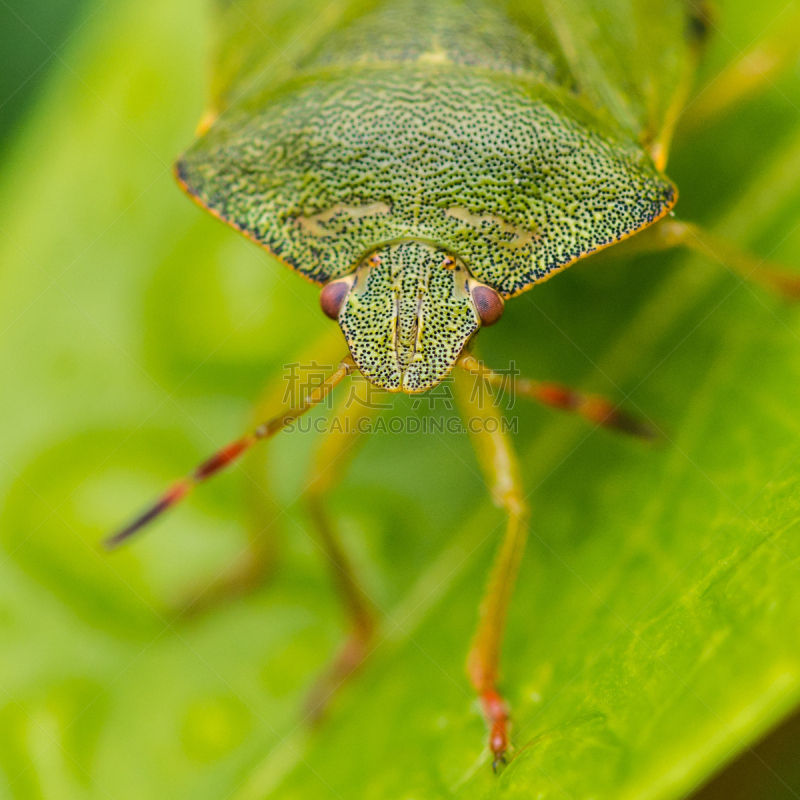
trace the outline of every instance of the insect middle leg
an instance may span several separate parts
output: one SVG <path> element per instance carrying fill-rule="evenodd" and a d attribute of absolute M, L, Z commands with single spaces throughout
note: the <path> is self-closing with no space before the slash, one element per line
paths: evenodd
<path fill-rule="evenodd" d="M 520 479 L 518 462 L 509 435 L 503 430 L 500 412 L 493 402 L 480 402 L 481 394 L 473 393 L 473 380 L 484 381 L 481 375 L 470 377 L 466 372 L 457 372 L 456 377 L 457 397 L 468 427 L 478 459 L 494 501 L 507 512 L 506 531 L 491 571 L 486 593 L 480 607 L 479 621 L 467 661 L 468 674 L 477 693 L 489 728 L 489 746 L 493 756 L 493 768 L 504 762 L 509 748 L 509 709 L 498 689 L 502 643 L 511 596 L 527 540 L 529 511 Z"/>
<path fill-rule="evenodd" d="M 756 283 L 789 300 L 800 300 L 800 274 L 792 272 L 779 265 L 742 250 L 695 224 L 668 217 L 610 249 L 610 256 L 630 256 L 663 251 L 679 247 L 684 247 L 720 264 L 744 280 Z M 591 258 L 602 259 L 607 255 L 602 252 Z"/>
<path fill-rule="evenodd" d="M 744 101 L 771 86 L 780 78 L 781 74 L 791 69 L 796 62 L 800 49 L 800 37 L 796 34 L 800 26 L 800 11 L 791 11 L 789 4 L 767 33 L 755 42 L 727 66 L 720 75 L 716 75 L 704 86 L 700 87 L 694 99 L 683 111 L 679 124 L 682 131 L 686 133 L 713 122 Z"/>
<path fill-rule="evenodd" d="M 329 493 L 342 478 L 358 449 L 365 427 L 380 407 L 375 403 L 376 389 L 359 375 L 355 375 L 350 385 L 350 393 L 341 397 L 331 418 L 331 426 L 322 439 L 313 459 L 310 481 L 305 494 L 305 501 L 318 536 L 321 548 L 328 561 L 333 581 L 347 615 L 350 631 L 342 648 L 309 694 L 307 701 L 307 714 L 314 723 L 321 718 L 338 688 L 360 667 L 367 655 L 376 629 L 376 609 L 363 588 L 351 561 L 337 535 L 334 522 L 328 514 L 325 501 Z"/>

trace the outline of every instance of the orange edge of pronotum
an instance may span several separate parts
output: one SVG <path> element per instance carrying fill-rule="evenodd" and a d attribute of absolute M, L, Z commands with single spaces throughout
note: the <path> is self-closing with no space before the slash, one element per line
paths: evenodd
<path fill-rule="evenodd" d="M 317 286 L 323 285 L 324 281 L 315 280 L 302 272 L 290 263 L 276 254 L 265 244 L 257 239 L 254 235 L 231 220 L 224 217 L 216 210 L 204 203 L 198 196 L 193 193 L 187 183 L 179 174 L 179 165 L 182 159 L 178 159 L 172 167 L 172 174 L 182 191 L 198 206 L 263 249 L 271 256 L 309 282 Z"/>
<path fill-rule="evenodd" d="M 665 217 L 676 205 L 678 198 L 678 187 L 670 181 L 673 191 L 672 201 L 664 207 L 657 216 L 614 240 L 598 246 L 577 256 L 568 262 L 552 270 L 543 277 L 533 281 L 511 294 L 502 296 L 506 300 L 518 296 L 527 291 L 533 286 L 544 282 L 577 262 L 630 238 L 655 224 Z"/>
<path fill-rule="evenodd" d="M 568 262 L 550 271 L 547 275 L 528 284 L 511 294 L 503 295 L 504 300 L 518 296 L 537 284 L 543 283 L 562 271 L 583 259 L 617 244 L 637 234 L 661 220 L 674 208 L 678 199 L 678 190 L 676 185 L 670 181 L 673 191 L 672 201 L 664 207 L 657 216 L 614 240 L 598 246 L 577 256 Z M 276 254 L 266 245 L 233 221 L 225 218 L 217 211 L 206 204 L 190 190 L 188 185 L 179 174 L 179 165 L 182 159 L 178 159 L 173 166 L 172 171 L 174 178 L 184 193 L 197 205 L 225 224 L 235 230 L 270 254 L 275 259 L 312 284 L 319 286 L 325 282 L 315 280 L 302 272 L 290 263 Z"/>

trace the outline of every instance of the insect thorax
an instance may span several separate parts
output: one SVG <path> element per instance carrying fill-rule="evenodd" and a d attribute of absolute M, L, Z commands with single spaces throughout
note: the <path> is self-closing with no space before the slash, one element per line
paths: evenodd
<path fill-rule="evenodd" d="M 293 80 L 230 109 L 179 163 L 179 174 L 190 192 L 211 210 L 264 245 L 297 270 L 320 283 L 353 270 L 365 253 L 386 242 L 411 238 L 429 240 L 461 256 L 475 277 L 509 296 L 594 249 L 617 240 L 659 217 L 674 201 L 674 187 L 656 172 L 648 156 L 634 142 L 609 132 L 554 81 L 548 59 L 499 12 L 487 4 L 475 3 L 468 13 L 460 3 L 391 3 L 344 25 L 311 53 Z"/>
<path fill-rule="evenodd" d="M 178 163 L 177 174 L 187 190 L 214 213 L 261 244 L 294 269 L 319 284 L 353 273 L 369 254 L 394 242 L 427 242 L 456 256 L 476 279 L 508 298 L 588 253 L 622 239 L 664 215 L 675 201 L 675 189 L 636 142 L 599 120 L 560 78 L 552 59 L 495 6 L 482 0 L 415 2 L 376 2 L 374 10 L 347 20 L 305 58 L 293 79 L 233 105 Z M 367 353 L 380 335 L 374 324 L 343 326 L 351 346 Z M 411 376 L 409 364 L 398 372 Z"/>

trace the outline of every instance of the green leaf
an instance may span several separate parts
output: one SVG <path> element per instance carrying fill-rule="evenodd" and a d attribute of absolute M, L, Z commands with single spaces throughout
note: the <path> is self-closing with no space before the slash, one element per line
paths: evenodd
<path fill-rule="evenodd" d="M 514 597 L 501 682 L 514 711 L 515 759 L 498 778 L 488 766 L 484 727 L 463 668 L 486 574 L 504 524 L 491 505 L 464 434 L 374 434 L 330 497 L 333 518 L 383 619 L 380 635 L 362 673 L 339 694 L 324 725 L 312 733 L 302 717 L 303 698 L 343 639 L 346 626 L 301 499 L 316 434 L 286 433 L 241 469 L 206 487 L 148 536 L 113 556 L 100 551 L 99 540 L 168 481 L 247 426 L 264 385 L 279 383 L 285 365 L 309 358 L 321 336 L 320 364 L 335 357 L 340 345 L 317 307 L 317 290 L 187 202 L 168 175 L 172 159 L 189 144 L 202 109 L 209 10 L 189 0 L 122 0 L 104 6 L 74 41 L 3 170 L 0 191 L 0 357 L 6 389 L 0 396 L 0 796 L 14 798 L 416 798 L 680 798 L 793 709 L 800 700 L 798 485 L 800 481 L 800 313 L 702 259 L 675 254 L 594 265 L 591 259 L 509 303 L 502 324 L 480 334 L 483 356 L 500 367 L 513 358 L 524 373 L 606 393 L 666 427 L 669 441 L 656 451 L 519 402 L 511 412 L 533 512 L 531 543 Z M 679 213 L 760 254 L 800 267 L 800 86 L 789 74 L 782 82 L 703 133 L 677 140 L 670 174 L 682 191 Z M 193 616 L 180 613 L 181 603 L 241 557 L 250 536 L 273 556 L 274 576 L 258 591 Z M 779 16 L 778 1 L 747 8 L 731 1 L 720 8 L 718 32 L 700 83 L 707 82 Z M 418 417 L 413 399 L 397 398 L 392 416 Z"/>
<path fill-rule="evenodd" d="M 5 146 L 17 121 L 26 110 L 47 73 L 49 64 L 56 59 L 56 53 L 81 23 L 87 7 L 91 9 L 93 5 L 85 0 L 7 0 L 0 8 L 0 99 L 0 148 Z"/>

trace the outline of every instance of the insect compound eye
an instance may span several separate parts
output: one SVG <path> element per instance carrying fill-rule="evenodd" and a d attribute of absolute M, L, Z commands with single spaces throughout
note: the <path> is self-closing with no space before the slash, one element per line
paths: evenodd
<path fill-rule="evenodd" d="M 474 283 L 471 288 L 471 293 L 473 301 L 480 317 L 482 326 L 490 326 L 497 322 L 502 315 L 504 308 L 504 301 L 500 294 L 493 289 L 485 285 Z"/>
<path fill-rule="evenodd" d="M 339 313 L 353 283 L 352 279 L 346 278 L 347 279 L 333 280 L 326 284 L 322 289 L 320 295 L 320 305 L 325 315 L 334 320 L 338 320 Z"/>

